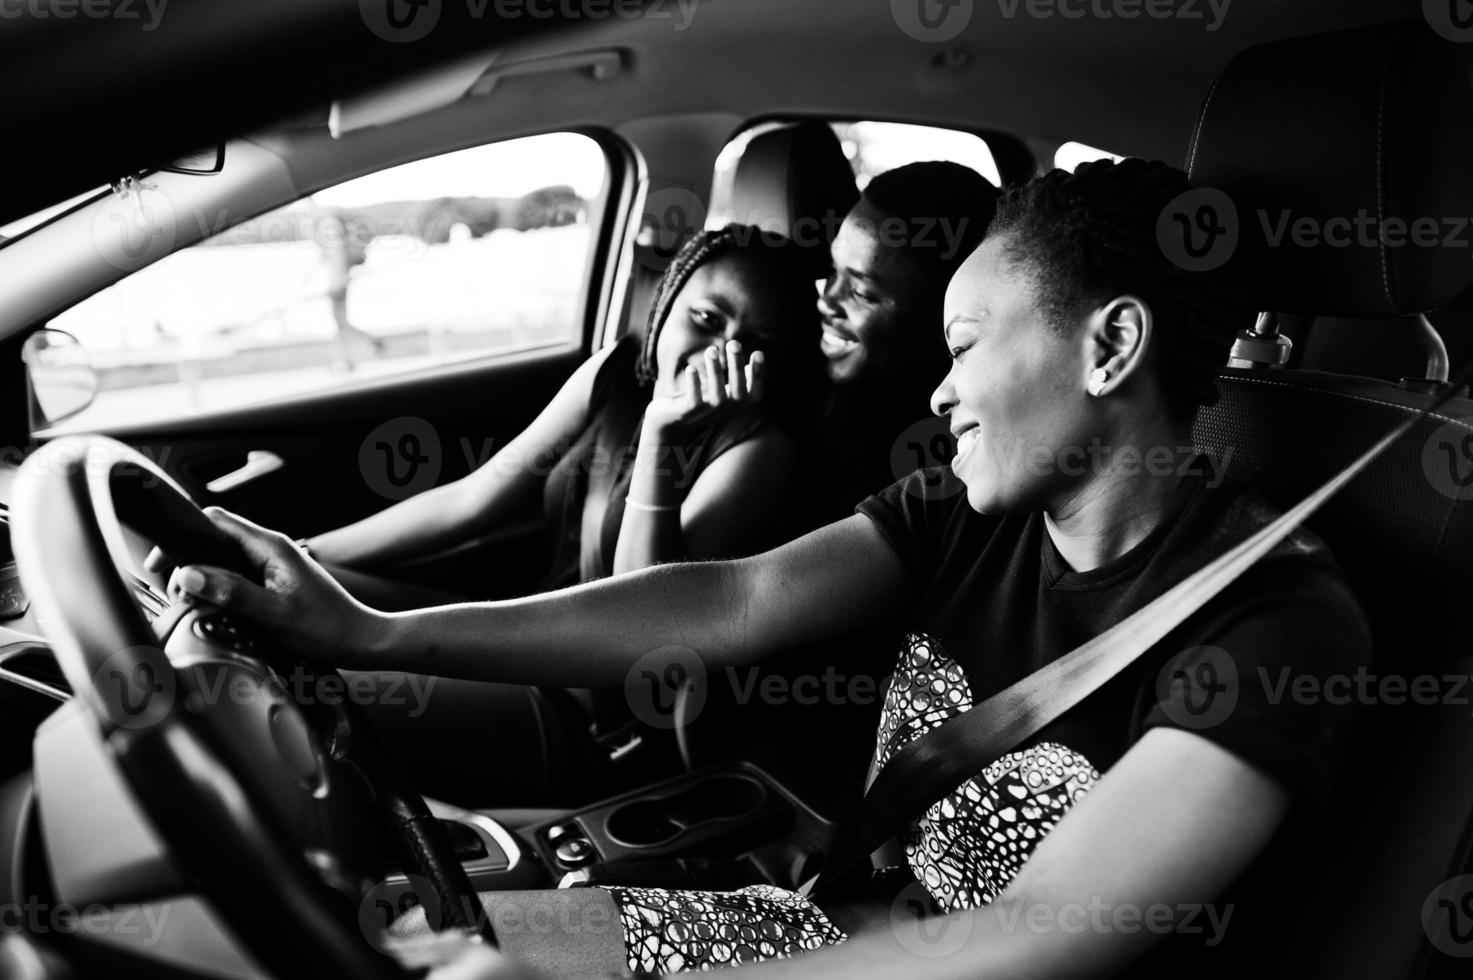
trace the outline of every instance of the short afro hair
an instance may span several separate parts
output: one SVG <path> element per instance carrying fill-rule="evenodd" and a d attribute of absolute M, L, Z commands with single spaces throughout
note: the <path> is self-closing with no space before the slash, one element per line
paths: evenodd
<path fill-rule="evenodd" d="M 865 187 L 861 197 L 886 216 L 902 219 L 910 229 L 905 250 L 929 277 L 943 286 L 984 238 L 994 213 L 999 194 L 998 189 L 987 179 L 968 167 L 948 161 L 924 161 L 905 165 L 877 175 Z M 955 234 L 950 240 L 939 225 L 945 221 Z"/>
<path fill-rule="evenodd" d="M 1173 420 L 1190 424 L 1200 406 L 1217 402 L 1216 374 L 1225 365 L 1236 331 L 1253 324 L 1253 315 L 1233 262 L 1211 271 L 1188 271 L 1170 260 L 1157 241 L 1157 220 L 1174 199 L 1191 189 L 1186 173 L 1161 162 L 1127 159 L 1117 162 L 1102 160 L 1083 164 L 1072 174 L 1058 168 L 1004 192 L 988 235 L 1002 237 L 1008 259 L 1027 268 L 1036 279 L 1036 303 L 1055 329 L 1066 332 L 1083 314 L 1123 294 L 1138 296 L 1154 314 L 1154 365 Z"/>

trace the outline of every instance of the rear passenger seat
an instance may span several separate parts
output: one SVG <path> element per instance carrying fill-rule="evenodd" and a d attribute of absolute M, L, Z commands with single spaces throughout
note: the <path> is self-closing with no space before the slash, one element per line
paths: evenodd
<path fill-rule="evenodd" d="M 827 275 L 829 237 L 859 197 L 853 170 L 830 126 L 817 120 L 778 125 L 752 136 L 734 168 L 728 200 L 712 200 L 712 214 L 721 224 L 727 220 L 754 225 L 786 235 L 805 247 L 811 256 L 815 280 Z"/>

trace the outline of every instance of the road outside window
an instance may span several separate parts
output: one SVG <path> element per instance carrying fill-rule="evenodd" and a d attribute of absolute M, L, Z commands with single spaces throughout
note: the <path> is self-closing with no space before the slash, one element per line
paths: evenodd
<path fill-rule="evenodd" d="M 366 379 L 478 357 L 577 342 L 581 332 L 594 238 L 607 182 L 605 155 L 593 139 L 564 132 L 525 138 L 445 154 L 355 179 L 245 222 L 141 270 L 54 318 L 49 325 L 77 337 L 98 372 L 98 396 L 76 420 L 82 426 L 166 419 L 344 386 Z"/>

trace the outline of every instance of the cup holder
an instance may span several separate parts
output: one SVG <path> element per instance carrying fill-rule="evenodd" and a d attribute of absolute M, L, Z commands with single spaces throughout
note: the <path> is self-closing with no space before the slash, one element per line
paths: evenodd
<path fill-rule="evenodd" d="M 665 800 L 646 800 L 627 804 L 618 808 L 608 816 L 605 826 L 610 838 L 629 846 L 649 847 L 668 842 L 680 834 L 684 830 L 666 815 Z"/>
<path fill-rule="evenodd" d="M 652 847 L 672 841 L 688 831 L 716 822 L 739 819 L 756 813 L 767 799 L 767 790 L 759 781 L 741 775 L 722 775 L 703 780 L 690 787 L 667 796 L 634 800 L 616 808 L 606 817 L 605 828 L 610 838 L 629 847 Z"/>

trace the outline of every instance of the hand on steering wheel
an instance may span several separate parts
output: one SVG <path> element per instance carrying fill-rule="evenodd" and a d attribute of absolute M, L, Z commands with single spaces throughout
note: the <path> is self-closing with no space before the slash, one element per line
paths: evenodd
<path fill-rule="evenodd" d="M 205 565 L 188 565 L 175 570 L 169 582 L 169 598 L 187 595 L 210 603 L 270 631 L 272 636 L 293 652 L 310 661 L 337 664 L 365 649 L 375 633 L 374 622 L 383 615 L 359 602 L 287 536 L 261 527 L 216 506 L 202 511 L 216 527 L 239 546 L 263 583 L 258 585 L 236 572 Z"/>
<path fill-rule="evenodd" d="M 129 808 L 103 808 L 104 819 L 136 820 L 152 851 L 182 871 L 180 886 L 203 896 L 262 967 L 276 975 L 323 975 L 405 980 L 404 968 L 378 945 L 381 926 L 364 918 L 388 869 L 417 875 L 439 908 L 439 928 L 476 932 L 489 943 L 495 936 L 443 827 L 351 700 L 324 700 L 306 659 L 335 659 L 366 644 L 378 614 L 356 602 L 288 540 L 219 510 L 202 511 L 162 470 L 133 450 L 103 436 L 67 436 L 47 444 L 27 459 L 14 483 L 12 544 L 21 576 L 75 698 L 59 710 L 78 720 L 71 729 L 125 789 Z M 147 618 L 134 597 L 139 581 L 129 571 L 139 537 L 182 566 L 176 587 L 202 600 Z M 399 863 L 384 861 L 384 834 L 398 845 Z M 259 624 L 260 630 L 240 630 L 220 610 Z M 85 821 L 93 810 L 52 810 Z M 299 668 L 305 672 L 306 687 L 287 685 Z"/>

